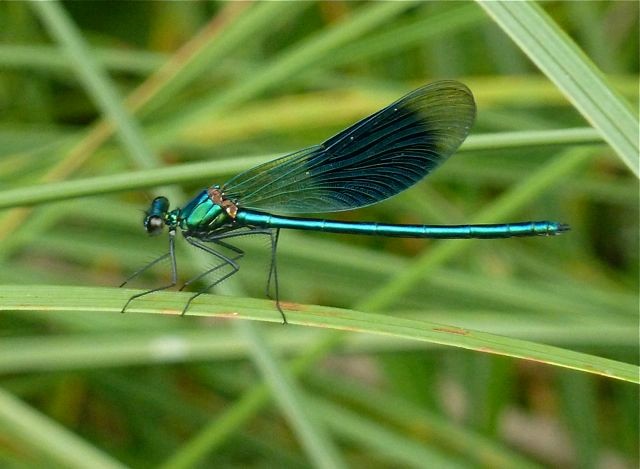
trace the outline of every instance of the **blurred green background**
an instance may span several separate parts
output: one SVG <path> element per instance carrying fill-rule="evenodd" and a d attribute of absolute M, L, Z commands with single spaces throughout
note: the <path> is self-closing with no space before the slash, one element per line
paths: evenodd
<path fill-rule="evenodd" d="M 472 89 L 478 102 L 478 121 L 461 151 L 425 181 L 390 201 L 337 218 L 401 223 L 458 224 L 502 214 L 499 202 L 510 199 L 514 207 L 502 222 L 549 219 L 570 223 L 572 232 L 556 238 L 473 241 L 433 265 L 409 291 L 396 297 L 379 312 L 480 330 L 638 364 L 638 180 L 581 115 L 477 4 L 464 2 L 333 2 L 64 2 L 61 17 L 25 1 L 0 3 L 0 203 L 0 284 L 114 286 L 166 249 L 166 237 L 148 239 L 140 223 L 151 197 L 164 192 L 179 206 L 201 189 L 275 156 L 317 143 L 418 86 L 444 77 L 460 80 Z M 152 467 L 304 467 L 321 464 L 301 432 L 270 398 L 251 354 L 251 342 L 231 321 L 130 314 L 8 312 L 0 314 L 0 465 L 4 467 Z M 296 370 L 310 424 L 322 437 L 329 466 L 374 467 L 532 467 L 629 468 L 638 466 L 638 386 L 536 363 L 388 337 L 350 333 L 341 346 L 322 350 Z M 280 294 L 285 301 L 357 308 L 417 262 L 439 249 L 439 242 L 283 232 L 279 252 Z M 638 2 L 548 2 L 541 6 L 607 77 L 608 83 L 636 110 L 638 105 Z M 107 70 L 108 84 L 125 100 L 133 116 L 129 135 L 113 136 L 98 89 L 87 87 L 81 66 L 67 56 L 58 39 L 45 25 L 66 19 L 76 26 L 95 63 L 86 67 Z M 271 324 L 258 328 L 274 355 L 300 357 L 322 338 L 320 330 Z M 242 273 L 225 285 L 239 296 L 263 298 L 268 245 L 257 240 L 242 263 Z M 210 260 L 197 261 L 180 245 L 180 278 L 196 275 Z M 50 184 L 93 177 L 77 198 Z M 146 288 L 169 281 L 167 263 L 139 280 Z M 126 191 L 111 192 L 110 183 L 132 170 Z M 29 197 L 54 187 L 46 203 L 32 204 Z M 185 177 L 176 176 L 183 164 L 202 164 Z M 149 182 L 158 166 L 177 169 Z M 13 206 L 5 201 L 23 189 Z M 186 340 L 193 349 L 180 354 Z"/>

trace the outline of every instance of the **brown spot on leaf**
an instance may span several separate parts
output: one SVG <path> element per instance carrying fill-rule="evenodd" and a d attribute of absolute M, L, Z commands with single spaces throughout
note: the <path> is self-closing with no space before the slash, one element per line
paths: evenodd
<path fill-rule="evenodd" d="M 479 347 L 478 350 L 479 351 L 495 354 L 496 354 L 500 353 L 491 348 L 487 347 Z"/>
<path fill-rule="evenodd" d="M 298 303 L 290 302 L 286 302 L 280 301 L 280 306 L 283 310 L 292 311 L 303 311 L 306 309 L 304 305 Z"/>
<path fill-rule="evenodd" d="M 460 328 L 456 328 L 450 327 L 452 328 L 434 328 L 433 330 L 437 332 L 441 332 L 454 334 L 461 335 L 468 335 L 469 331 L 465 329 Z"/>

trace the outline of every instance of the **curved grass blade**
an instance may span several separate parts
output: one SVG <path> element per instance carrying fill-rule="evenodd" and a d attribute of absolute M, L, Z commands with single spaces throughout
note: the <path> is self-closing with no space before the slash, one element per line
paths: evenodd
<path fill-rule="evenodd" d="M 458 327 L 336 308 L 286 303 L 280 304 L 287 312 L 287 318 L 290 323 L 329 329 L 365 332 L 434 343 L 525 359 L 578 370 L 640 384 L 639 367 L 629 364 L 546 345 L 484 333 Z M 121 312 L 122 304 L 136 291 L 123 289 L 80 287 L 63 287 L 38 285 L 28 286 L 0 285 L 0 311 L 83 311 L 101 313 Z M 199 316 L 249 319 L 272 322 L 281 322 L 272 301 L 205 295 L 192 305 L 189 314 Z M 158 314 L 180 315 L 185 301 L 190 293 L 157 293 L 141 300 L 131 307 L 130 312 Z"/>
<path fill-rule="evenodd" d="M 603 74 L 564 31 L 558 27 L 539 5 L 534 2 L 491 1 L 478 3 L 518 45 L 527 55 L 556 85 L 567 97 L 584 117 L 594 126 L 636 176 L 640 176 L 639 143 L 639 121 L 625 101 L 607 81 Z"/>
<path fill-rule="evenodd" d="M 74 23 L 61 4 L 55 0 L 50 2 L 36 2 L 31 5 L 39 16 L 52 35 L 65 50 L 79 77 L 88 93 L 106 117 L 116 123 L 118 136 L 131 157 L 142 167 L 152 167 L 155 158 L 151 149 L 143 138 L 139 124 L 125 109 L 121 104 L 121 99 L 114 85 L 101 65 L 95 58 L 93 53 Z"/>
<path fill-rule="evenodd" d="M 62 467 L 89 467 L 99 469 L 117 469 L 126 467 L 120 463 L 71 432 L 58 423 L 37 411 L 5 391 L 0 389 L 0 424 L 3 429 L 3 439 L 12 434 L 46 454 L 50 458 L 49 463 L 56 463 Z"/>
<path fill-rule="evenodd" d="M 246 340 L 253 361 L 261 371 L 265 381 L 271 387 L 274 398 L 279 404 L 309 457 L 316 467 L 337 468 L 347 467 L 341 457 L 331 438 L 326 431 L 319 418 L 314 419 L 309 410 L 309 397 L 305 395 L 285 367 L 280 364 L 253 323 L 238 320 L 235 325 L 239 336 Z"/>

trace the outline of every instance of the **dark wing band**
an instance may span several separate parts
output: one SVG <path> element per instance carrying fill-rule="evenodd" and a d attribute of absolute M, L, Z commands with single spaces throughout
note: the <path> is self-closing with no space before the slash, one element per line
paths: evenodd
<path fill-rule="evenodd" d="M 475 105 L 472 93 L 465 85 L 455 81 L 439 81 L 415 90 L 389 106 L 360 121 L 321 144 L 285 156 L 243 172 L 226 183 L 222 189 L 224 197 L 234 201 L 238 207 L 287 214 L 330 212 L 349 210 L 373 204 L 393 196 L 415 184 L 457 150 L 467 136 L 475 118 Z"/>

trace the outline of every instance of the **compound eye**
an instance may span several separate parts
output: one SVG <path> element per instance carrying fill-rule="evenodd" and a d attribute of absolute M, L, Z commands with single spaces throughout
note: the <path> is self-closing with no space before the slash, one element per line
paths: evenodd
<path fill-rule="evenodd" d="M 153 236 L 157 235 L 161 233 L 164 226 L 164 222 L 163 218 L 159 216 L 153 215 L 154 216 L 149 216 L 145 219 L 145 223 L 144 223 L 146 230 L 148 234 Z"/>

